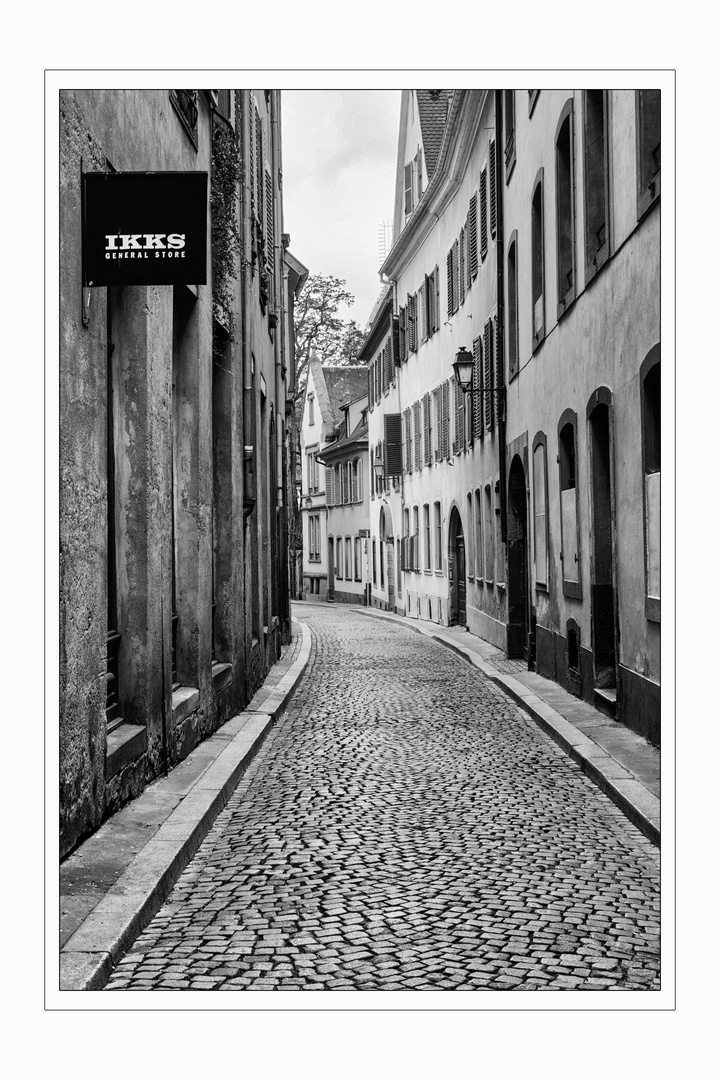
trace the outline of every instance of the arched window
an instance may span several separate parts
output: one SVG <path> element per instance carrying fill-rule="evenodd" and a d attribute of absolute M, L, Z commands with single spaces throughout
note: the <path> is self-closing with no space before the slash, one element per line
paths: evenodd
<path fill-rule="evenodd" d="M 583 151 L 585 187 L 585 243 L 586 281 L 590 280 L 605 262 L 609 251 L 608 149 L 607 90 L 585 90 L 584 95 Z"/>
<path fill-rule="evenodd" d="M 545 331 L 544 310 L 544 210 L 543 187 L 543 169 L 538 174 L 533 191 L 531 214 L 531 231 L 532 289 L 533 347 L 543 339 Z"/>
<path fill-rule="evenodd" d="M 577 421 L 576 414 L 571 410 L 565 410 L 558 425 L 559 469 L 559 477 L 561 508 L 561 554 L 564 595 L 577 598 L 582 598 L 580 571 L 580 554 L 578 508 L 579 493 L 577 482 L 576 453 L 576 433 Z"/>
<path fill-rule="evenodd" d="M 648 354 L 641 368 L 640 376 L 642 407 L 642 446 L 644 498 L 644 531 L 646 594 L 645 601 L 646 617 L 652 621 L 660 622 L 660 525 L 661 407 L 660 346 L 656 345 Z"/>
<path fill-rule="evenodd" d="M 546 438 L 544 433 L 538 433 L 533 442 L 533 510 L 534 532 L 534 563 L 536 588 L 546 589 L 548 581 L 547 567 L 548 561 L 547 469 L 546 458 Z"/>
<path fill-rule="evenodd" d="M 557 133 L 555 158 L 556 166 L 556 212 L 558 319 L 562 316 L 569 305 L 575 299 L 575 230 L 574 205 L 573 114 L 573 103 L 571 98 L 562 111 Z"/>

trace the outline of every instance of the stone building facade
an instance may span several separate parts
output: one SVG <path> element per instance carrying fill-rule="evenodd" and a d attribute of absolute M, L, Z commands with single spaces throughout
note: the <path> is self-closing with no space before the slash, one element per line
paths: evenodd
<path fill-rule="evenodd" d="M 186 756 L 195 745 L 246 704 L 277 657 L 290 631 L 287 549 L 286 398 L 294 362 L 287 334 L 279 125 L 279 91 L 84 90 L 61 92 L 60 191 L 61 270 L 60 387 L 61 550 L 60 775 L 61 854 L 66 854 L 105 817 Z M 83 172 L 147 172 L 208 172 L 207 207 L 208 274 L 206 284 L 81 287 L 82 183 Z"/>
<path fill-rule="evenodd" d="M 457 90 L 402 92 L 393 247 L 382 268 L 393 289 L 391 356 L 370 357 L 370 453 L 383 461 L 383 476 L 371 493 L 371 535 L 383 559 L 383 592 L 376 601 L 414 618 L 462 625 L 659 744 L 660 666 L 660 90 Z M 453 375 L 453 362 L 472 357 L 472 378 L 464 395 Z"/>

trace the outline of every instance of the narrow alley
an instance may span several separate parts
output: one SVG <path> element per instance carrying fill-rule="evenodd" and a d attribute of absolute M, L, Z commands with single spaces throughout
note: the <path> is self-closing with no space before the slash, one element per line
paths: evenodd
<path fill-rule="evenodd" d="M 120 961 L 105 988 L 112 990 L 344 990 L 659 989 L 659 852 L 577 767 L 503 692 L 463 658 L 411 629 L 338 605 L 304 603 L 295 611 L 313 630 L 311 660 L 289 704 L 160 911 Z"/>

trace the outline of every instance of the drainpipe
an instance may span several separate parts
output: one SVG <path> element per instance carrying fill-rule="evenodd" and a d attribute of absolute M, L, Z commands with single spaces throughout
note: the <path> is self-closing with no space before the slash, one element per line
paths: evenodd
<path fill-rule="evenodd" d="M 249 92 L 240 90 L 240 129 L 241 133 L 242 177 L 240 212 L 242 245 L 241 250 L 241 309 L 240 314 L 243 379 L 243 517 L 246 521 L 256 505 L 255 451 L 254 442 L 255 424 L 253 386 L 252 359 L 249 343 L 248 313 L 250 309 L 250 293 L 249 270 L 250 266 L 252 215 L 248 170 L 251 111 L 249 107 Z"/>
<path fill-rule="evenodd" d="M 496 240 L 497 304 L 497 340 L 496 377 L 499 371 L 501 392 L 498 396 L 498 423 L 501 535 L 502 542 L 507 546 L 507 491 L 505 357 L 504 304 L 504 227 L 503 223 L 504 185 L 502 166 L 503 155 L 502 144 L 503 121 L 502 104 L 503 90 L 495 90 L 495 117 L 496 139 L 495 151 L 496 159 L 495 168 L 497 185 L 497 235 Z"/>

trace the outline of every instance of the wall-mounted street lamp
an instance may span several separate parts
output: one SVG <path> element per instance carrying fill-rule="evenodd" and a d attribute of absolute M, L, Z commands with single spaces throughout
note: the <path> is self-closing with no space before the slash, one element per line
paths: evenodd
<path fill-rule="evenodd" d="M 453 364 L 453 370 L 457 381 L 464 393 L 466 393 L 472 389 L 474 362 L 473 356 L 466 347 L 461 347 L 457 352 L 455 361 Z"/>
<path fill-rule="evenodd" d="M 373 468 L 377 480 L 381 482 L 384 478 L 384 462 L 382 456 L 380 456 L 375 458 Z"/>

